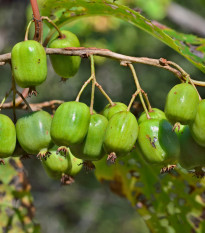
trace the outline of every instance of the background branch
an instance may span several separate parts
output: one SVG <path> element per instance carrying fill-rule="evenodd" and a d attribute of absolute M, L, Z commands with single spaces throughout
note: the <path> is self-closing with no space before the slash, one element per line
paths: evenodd
<path fill-rule="evenodd" d="M 32 110 L 33 111 L 37 111 L 47 107 L 53 109 L 55 109 L 57 104 L 58 105 L 59 105 L 63 103 L 65 101 L 59 100 L 53 100 L 51 101 L 47 101 L 40 103 L 29 103 L 30 107 Z M 2 105 L 2 109 L 12 109 L 13 107 L 13 102 L 8 102 L 10 103 L 6 103 Z M 17 106 L 16 104 L 16 108 L 18 109 L 27 110 L 28 108 L 27 104 L 21 103 Z"/>

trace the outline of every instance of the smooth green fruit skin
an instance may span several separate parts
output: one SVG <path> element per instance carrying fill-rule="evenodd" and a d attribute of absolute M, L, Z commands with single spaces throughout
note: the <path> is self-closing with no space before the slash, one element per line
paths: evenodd
<path fill-rule="evenodd" d="M 87 134 L 82 144 L 78 145 L 71 146 L 71 149 L 73 153 L 74 153 L 76 157 L 86 160 L 93 161 L 101 159 L 105 154 L 104 150 L 103 149 L 103 142 L 108 122 L 107 118 L 99 114 L 94 114 L 90 116 L 90 121 Z"/>
<path fill-rule="evenodd" d="M 50 130 L 52 118 L 50 114 L 45 111 L 36 111 L 38 112 L 33 112 L 26 115 L 18 119 L 16 126 L 17 138 L 21 146 L 27 153 L 31 154 L 35 154 L 39 153 L 41 149 L 48 148 L 52 147 L 52 141 L 50 135 Z"/>
<path fill-rule="evenodd" d="M 141 123 L 139 126 L 138 144 L 144 158 L 148 163 L 153 164 L 167 165 L 172 163 L 175 162 L 179 155 L 180 151 L 180 144 L 178 138 L 176 134 L 172 129 L 172 125 L 166 120 L 162 119 L 161 120 L 155 119 L 151 119 Z"/>
<path fill-rule="evenodd" d="M 11 54 L 12 72 L 17 83 L 20 87 L 24 88 L 29 87 L 33 87 L 39 85 L 45 81 L 46 80 L 47 72 L 47 60 L 45 51 L 42 45 L 36 41 L 32 40 L 27 40 L 29 41 L 25 41 L 17 43 L 13 48 Z"/>
<path fill-rule="evenodd" d="M 198 106 L 196 115 L 194 120 L 190 126 L 190 128 L 192 136 L 196 142 L 197 143 L 201 146 L 205 147 L 205 100 L 201 100 Z"/>
<path fill-rule="evenodd" d="M 182 124 L 187 124 L 191 123 L 194 119 L 196 114 L 197 108 L 199 101 L 199 97 L 197 92 L 193 86 L 189 84 L 183 83 L 181 84 L 175 85 L 170 91 L 168 94 L 166 101 L 165 108 L 165 113 L 168 120 L 172 123 L 180 122 Z"/>
<path fill-rule="evenodd" d="M 178 160 L 180 165 L 184 168 L 188 170 L 193 169 L 200 166 L 205 166 L 205 148 L 197 144 L 195 141 L 192 137 L 191 132 L 189 126 L 181 126 L 181 128 L 179 132 L 177 134 L 179 138 L 181 151 Z"/>
<path fill-rule="evenodd" d="M 85 104 L 80 102 L 70 101 L 72 102 L 67 102 L 60 105 L 57 109 L 53 117 L 52 123 L 51 126 L 51 135 L 53 142 L 59 146 L 67 146 L 67 147 L 72 145 L 81 143 L 85 137 L 87 133 L 90 120 L 90 114 L 89 107 Z"/>
<path fill-rule="evenodd" d="M 167 119 L 165 113 L 159 109 L 155 108 L 152 108 L 153 111 L 151 112 L 149 112 L 149 114 L 152 120 L 153 119 Z M 143 112 L 140 116 L 138 120 L 138 124 L 140 125 L 143 121 L 148 120 L 149 120 L 147 117 L 145 112 Z"/>
<path fill-rule="evenodd" d="M 0 158 L 6 158 L 12 155 L 15 149 L 16 143 L 16 133 L 15 126 L 11 119 L 7 116 L 3 114 L 0 114 Z"/>
<path fill-rule="evenodd" d="M 42 164 L 45 169 L 47 173 L 51 178 L 58 179 L 62 177 L 62 174 L 68 172 L 72 167 L 71 159 L 69 154 L 68 152 L 65 156 L 60 154 L 61 153 L 56 153 L 56 152 L 58 148 L 59 147 L 55 146 L 48 151 L 51 153 L 46 159 L 42 159 Z"/>
<path fill-rule="evenodd" d="M 106 105 L 102 112 L 102 116 L 103 114 L 108 120 L 115 114 L 121 111 L 125 111 L 127 110 L 127 106 L 124 104 L 120 102 L 114 102 L 114 104 L 116 105 L 112 106 L 109 104 Z"/>
<path fill-rule="evenodd" d="M 74 177 L 75 176 L 80 172 L 83 167 L 83 160 L 78 158 L 74 156 L 70 150 L 70 148 L 68 152 L 71 159 L 71 162 L 72 166 L 70 170 L 65 173 L 67 174 Z"/>
<path fill-rule="evenodd" d="M 69 78 L 75 75 L 77 72 L 79 68 L 81 62 L 81 58 L 78 56 L 74 56 L 56 55 L 50 55 L 50 59 L 53 67 L 56 73 L 62 77 L 65 78 Z M 48 47 L 51 48 L 57 48 L 76 47 L 80 47 L 80 43 L 76 35 L 71 32 L 67 31 L 62 31 L 62 32 L 65 37 L 66 38 L 60 39 L 62 38 L 56 38 L 49 43 Z"/>
<path fill-rule="evenodd" d="M 126 111 L 122 111 L 113 115 L 110 119 L 108 123 L 104 139 L 104 148 L 107 153 L 115 152 L 117 156 L 125 155 L 131 151 L 137 139 L 138 133 L 138 125 L 137 121 L 135 117 L 131 112 Z"/>

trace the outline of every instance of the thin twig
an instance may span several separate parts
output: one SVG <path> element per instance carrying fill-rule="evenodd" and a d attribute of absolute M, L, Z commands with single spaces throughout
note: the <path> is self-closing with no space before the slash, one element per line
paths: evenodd
<path fill-rule="evenodd" d="M 95 81 L 96 88 L 97 86 L 100 91 L 105 97 L 108 101 L 111 106 L 112 106 L 116 105 L 114 103 L 108 95 L 104 90 L 100 84 L 96 81 L 96 83 Z"/>
<path fill-rule="evenodd" d="M 13 112 L 14 122 L 15 124 L 17 120 L 16 111 L 16 107 L 15 109 L 16 101 L 15 103 L 16 99 L 16 85 L 13 75 L 12 78 L 12 84 L 13 98 L 13 107 L 12 105 Z"/>
<path fill-rule="evenodd" d="M 59 100 L 53 100 L 51 101 L 47 101 L 40 103 L 35 103 L 31 104 L 31 103 L 29 104 L 32 110 L 35 111 L 41 110 L 43 108 L 55 108 L 55 105 L 59 105 L 63 103 L 65 101 Z M 18 109 L 27 110 L 27 105 L 23 103 L 22 103 L 17 106 L 16 105 L 16 109 Z M 11 105 L 10 103 L 6 103 L 2 105 L 2 109 L 9 109 L 13 108 L 13 104 Z"/>
<path fill-rule="evenodd" d="M 127 111 L 130 111 L 130 109 L 135 99 L 140 92 L 140 90 L 137 90 L 132 96 L 132 97 L 129 104 L 127 108 Z"/>
<path fill-rule="evenodd" d="M 153 111 L 147 94 L 144 90 L 141 90 L 142 93 L 145 99 L 146 103 L 148 107 L 148 111 L 151 112 Z"/>
<path fill-rule="evenodd" d="M 139 91 L 139 94 L 140 100 L 144 109 L 144 110 L 146 113 L 147 118 L 150 119 L 150 116 L 147 108 L 142 95 L 142 90 L 140 85 L 139 82 L 138 78 L 133 65 L 132 64 L 128 64 L 129 67 L 131 71 L 136 85 L 137 91 Z"/>
<path fill-rule="evenodd" d="M 93 112 L 94 101 L 95 89 L 95 85 L 96 81 L 95 74 L 95 70 L 94 59 L 93 55 L 90 56 L 91 62 L 91 76 L 93 77 L 92 80 L 92 85 L 91 96 L 90 109 L 90 113 L 92 116 Z"/>
<path fill-rule="evenodd" d="M 92 75 L 83 85 L 80 90 L 76 98 L 76 101 L 79 102 L 81 96 L 84 90 L 91 81 L 93 79 Z"/>
<path fill-rule="evenodd" d="M 51 19 L 46 16 L 42 16 L 41 19 L 46 20 L 51 24 L 52 24 L 52 26 L 56 29 L 58 33 L 60 38 L 64 38 L 64 35 L 63 34 L 58 27 Z"/>
<path fill-rule="evenodd" d="M 6 100 L 12 91 L 12 87 L 8 93 L 6 93 L 6 94 L 2 101 L 0 105 L 0 112 L 1 110 L 1 109 Z"/>
<path fill-rule="evenodd" d="M 17 90 L 16 89 L 16 93 L 22 98 L 28 109 L 28 110 L 32 112 L 32 110 L 29 104 L 22 94 L 23 93 L 21 93 Z"/>

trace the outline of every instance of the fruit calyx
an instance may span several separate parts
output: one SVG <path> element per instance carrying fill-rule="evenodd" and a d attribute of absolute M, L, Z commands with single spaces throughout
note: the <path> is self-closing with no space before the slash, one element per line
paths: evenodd
<path fill-rule="evenodd" d="M 161 174 L 168 173 L 169 173 L 176 168 L 176 165 L 169 165 L 167 166 L 162 168 L 160 171 Z"/>
<path fill-rule="evenodd" d="M 205 173 L 202 169 L 202 167 L 196 167 L 195 169 L 194 176 L 196 176 L 198 178 L 204 178 L 205 174 Z"/>
<path fill-rule="evenodd" d="M 111 163 L 111 164 L 115 164 L 115 162 L 117 158 L 117 157 L 115 152 L 112 152 L 108 155 L 107 160 L 107 161 Z"/>
<path fill-rule="evenodd" d="M 66 156 L 68 152 L 68 148 L 64 146 L 62 146 L 58 148 L 56 153 L 61 155 L 65 157 Z"/>
<path fill-rule="evenodd" d="M 35 87 L 29 87 L 28 95 L 29 97 L 33 96 L 37 96 L 38 94 L 38 92 L 37 92 Z"/>
<path fill-rule="evenodd" d="M 40 151 L 37 155 L 36 157 L 41 160 L 44 159 L 45 160 L 51 155 L 51 151 L 50 153 L 47 149 L 44 149 L 40 150 Z"/>
<path fill-rule="evenodd" d="M 69 79 L 65 78 L 61 77 L 61 78 L 60 82 L 65 83 L 67 83 L 65 82 Z"/>
<path fill-rule="evenodd" d="M 61 180 L 59 181 L 61 181 L 61 185 L 70 185 L 74 183 L 75 181 L 73 177 L 69 175 L 65 174 L 62 174 Z"/>
<path fill-rule="evenodd" d="M 175 128 L 179 133 L 181 125 L 179 122 L 178 122 L 176 122 L 173 127 L 172 131 L 175 131 Z"/>

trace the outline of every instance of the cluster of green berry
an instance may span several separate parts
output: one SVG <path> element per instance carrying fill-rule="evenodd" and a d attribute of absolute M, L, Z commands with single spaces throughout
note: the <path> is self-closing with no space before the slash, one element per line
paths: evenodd
<path fill-rule="evenodd" d="M 30 113 L 18 119 L 15 127 L 13 123 L 7 116 L 0 114 L 0 157 L 5 158 L 13 155 L 18 156 L 24 154 L 36 154 L 40 158 L 45 169 L 50 176 L 58 179 L 63 176 L 63 182 L 68 183 L 72 181 L 71 177 L 77 174 L 82 167 L 82 163 L 90 164 L 103 158 L 107 153 L 108 159 L 113 163 L 119 157 L 127 155 L 136 147 L 140 150 L 145 160 L 151 164 L 156 164 L 164 167 L 178 163 L 183 167 L 187 169 L 196 169 L 205 165 L 205 133 L 204 129 L 205 125 L 205 100 L 201 101 L 195 87 L 187 83 L 181 83 L 172 88 L 167 97 L 165 108 L 165 112 L 155 108 L 151 109 L 147 112 L 142 113 L 138 120 L 129 110 L 131 108 L 120 102 L 108 104 L 100 114 L 91 111 L 87 105 L 77 100 L 63 103 L 58 107 L 52 119 L 50 114 L 44 111 L 39 111 Z M 15 80 L 19 86 L 33 88 L 37 85 L 39 85 L 46 79 L 47 71 L 46 54 L 44 49 L 40 43 L 31 40 L 18 43 L 12 50 L 12 70 Z M 55 71 L 64 78 L 68 78 L 74 75 L 78 70 L 80 63 L 80 57 L 74 57 L 59 55 L 51 55 L 50 58 Z M 63 38 L 55 38 L 49 43 L 49 47 L 54 48 L 77 47 L 81 46 L 76 36 L 70 32 L 63 31 Z M 16 146 L 16 138 L 19 145 Z"/>

